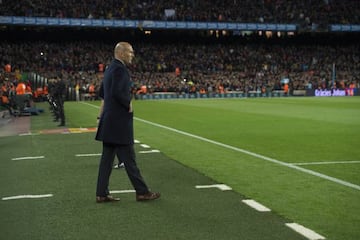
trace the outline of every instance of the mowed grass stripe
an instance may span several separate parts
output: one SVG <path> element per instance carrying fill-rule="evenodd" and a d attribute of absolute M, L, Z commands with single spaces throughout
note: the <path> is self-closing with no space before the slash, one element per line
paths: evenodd
<path fill-rule="evenodd" d="M 135 117 L 134 119 L 140 121 L 141 121 L 154 126 L 166 129 L 173 132 L 197 139 L 227 148 L 240 152 L 268 161 L 291 168 L 295 169 L 296 170 L 304 172 L 315 176 L 347 186 L 355 189 L 360 190 L 360 186 L 351 183 L 338 179 L 322 174 L 306 169 L 299 167 L 295 165 L 282 162 L 278 160 L 249 151 L 239 148 L 234 147 L 226 144 L 221 143 L 199 136 L 182 131 L 172 128 L 159 124 Z M 83 103 L 96 108 L 100 107 L 87 103 Z"/>
<path fill-rule="evenodd" d="M 322 109 L 329 111 L 330 107 L 322 107 L 324 103 L 318 103 L 320 99 L 312 98 L 299 98 L 291 99 L 250 99 L 195 101 L 191 100 L 181 101 L 139 102 L 137 113 L 137 117 L 166 126 L 249 151 L 288 163 L 305 162 L 312 162 L 321 160 L 336 161 L 346 159 L 350 161 L 356 161 L 360 155 L 360 150 L 357 146 L 357 142 L 360 142 L 360 128 L 356 116 L 359 116 L 359 105 L 349 104 L 352 108 L 352 113 L 344 116 L 338 113 L 338 108 L 333 108 L 330 113 L 337 118 L 341 118 L 346 122 L 352 120 L 351 124 L 334 123 L 326 121 L 324 122 L 316 119 L 316 115 L 323 115 Z M 255 105 L 256 112 L 248 113 L 246 109 L 252 109 L 248 106 Z M 309 105 L 310 110 L 308 112 L 298 109 L 298 104 L 301 108 Z M 330 105 L 338 106 L 336 98 L 333 102 L 323 99 Z M 281 101 L 285 101 L 281 106 L 291 102 L 290 106 L 279 107 Z M 349 182 L 359 185 L 360 182 Z M 262 102 L 268 100 L 268 105 Z M 310 105 L 310 99 L 315 101 Z M 278 117 L 275 113 L 283 114 Z M 344 104 L 340 106 L 350 108 Z M 298 112 L 293 116 L 291 112 Z M 286 111 L 291 108 L 290 114 Z M 307 119 L 300 117 L 305 115 Z M 339 99 L 341 103 L 345 100 Z M 342 179 L 340 175 L 336 178 Z M 344 149 L 351 149 L 349 152 Z M 353 99 L 349 99 L 351 104 Z M 270 116 L 267 112 L 271 112 Z"/>
<path fill-rule="evenodd" d="M 223 147 L 229 149 L 249 155 L 263 160 L 267 161 L 299 171 L 318 177 L 337 183 L 357 190 L 360 190 L 360 186 L 355 184 L 354 184 L 329 176 L 310 170 L 300 167 L 294 164 L 285 163 L 278 160 L 249 151 L 239 148 L 218 142 L 192 134 L 172 128 L 155 123 L 142 119 L 138 118 L 134 118 L 137 120 L 151 125 L 171 131 L 180 134 L 206 142 Z"/>
<path fill-rule="evenodd" d="M 162 153 L 148 154 L 138 154 L 138 164 L 151 189 L 162 192 L 162 198 L 154 202 L 144 203 L 136 202 L 134 192 L 123 193 L 124 190 L 132 189 L 124 170 L 113 170 L 110 186 L 115 195 L 120 194 L 121 202 L 114 204 L 95 204 L 95 189 L 98 163 L 99 159 L 92 156 L 76 158 L 77 153 L 98 152 L 101 148 L 101 144 L 93 140 L 94 133 L 79 134 L 67 135 L 60 134 L 20 137 L 0 138 L 0 145 L 6 145 L 9 140 L 18 142 L 27 152 L 39 152 L 46 156 L 46 161 L 27 161 L 15 162 L 10 160 L 16 153 L 17 146 L 8 144 L 7 151 L 2 153 L 8 161 L 0 161 L 1 196 L 14 196 L 20 193 L 52 192 L 53 197 L 40 199 L 20 199 L 0 202 L 0 214 L 7 217 L 0 218 L 0 230 L 5 239 L 85 239 L 104 238 L 117 239 L 121 234 L 121 239 L 135 240 L 144 238 L 151 239 L 250 239 L 268 240 L 283 239 L 305 240 L 302 236 L 285 227 L 286 220 L 273 213 L 260 214 L 240 202 L 244 197 L 233 191 L 221 191 L 215 188 L 205 189 L 196 189 L 195 185 L 213 185 L 218 183 L 211 179 L 170 159 Z M 137 143 L 136 152 L 141 151 L 141 147 Z M 32 146 L 42 146 L 34 151 Z M 21 231 L 16 230 L 21 226 Z"/>
<path fill-rule="evenodd" d="M 137 117 L 186 132 L 240 148 L 289 163 L 306 162 L 322 159 L 329 161 L 347 160 L 352 161 L 357 159 L 360 154 L 357 144 L 360 136 L 360 123 L 357 118 L 359 114 L 360 98 L 332 98 L 328 99 L 310 98 L 282 98 L 280 99 L 237 99 L 165 101 L 138 101 L 134 103 Z M 265 162 L 261 163 L 253 158 L 194 139 L 176 134 L 171 134 L 168 130 L 150 127 L 145 123 L 136 123 L 136 132 L 141 138 L 152 142 L 151 145 L 161 149 L 164 153 L 188 166 L 194 168 L 220 182 L 226 183 L 235 190 L 261 202 L 288 217 L 298 219 L 300 223 L 321 233 L 327 232 L 326 237 L 337 239 L 356 239 L 360 232 L 353 222 L 360 222 L 360 209 L 358 203 L 359 191 L 330 182 L 306 176 L 274 166 Z M 339 165 L 326 165 L 321 168 L 314 166 L 306 166 L 307 169 L 359 185 L 359 169 L 358 165 L 337 171 Z M 323 109 L 332 113 L 340 122 L 323 121 L 312 114 L 321 115 Z M 338 114 L 343 107 L 352 110 L 345 116 Z M 299 117 L 286 113 L 286 109 L 296 112 Z M 248 113 L 242 109 L 250 111 L 256 105 L 257 113 Z M 274 104 L 278 106 L 285 105 L 283 108 L 271 106 Z M 302 112 L 297 108 L 302 106 Z M 305 111 L 308 105 L 310 111 Z"/>
<path fill-rule="evenodd" d="M 358 119 L 360 102 L 359 98 L 276 98 L 271 99 L 237 99 L 166 101 L 135 101 L 134 106 L 137 117 L 238 147 L 289 163 L 322 161 L 357 160 L 360 154 L 358 146 L 360 128 Z M 168 133 L 170 132 L 135 120 L 135 133 L 138 138 L 172 158 L 196 170 L 220 183 L 225 183 L 248 198 L 255 199 L 280 214 L 316 231 L 330 239 L 338 239 L 357 240 L 360 233 L 356 223 L 360 222 L 360 211 L 358 201 L 360 197 L 359 191 L 301 173 L 290 171 L 286 168 L 249 156 L 181 135 Z M 305 168 L 357 184 L 360 184 L 358 164 L 344 164 L 340 165 L 309 165 Z M 77 118 L 83 117 L 88 118 L 87 127 L 94 127 L 98 109 L 79 103 L 67 103 L 67 116 L 72 127 L 80 127 L 79 123 L 85 121 Z M 328 116 L 334 115 L 337 121 L 322 121 L 321 117 L 322 111 L 328 112 Z M 352 109 L 346 115 L 340 114 L 342 109 Z M 257 113 L 247 113 L 255 107 Z M 290 109 L 292 113 L 287 116 L 286 109 Z M 98 106 L 100 102 L 89 102 Z"/>

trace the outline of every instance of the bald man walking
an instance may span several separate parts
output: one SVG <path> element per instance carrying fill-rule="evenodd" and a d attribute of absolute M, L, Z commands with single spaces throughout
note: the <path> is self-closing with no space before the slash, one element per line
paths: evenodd
<path fill-rule="evenodd" d="M 100 117 L 98 128 L 95 139 L 103 142 L 103 149 L 99 167 L 96 195 L 96 202 L 99 203 L 119 201 L 121 199 L 110 196 L 109 187 L 109 181 L 116 152 L 124 163 L 127 174 L 136 192 L 136 201 L 142 201 L 153 200 L 160 197 L 160 193 L 151 192 L 145 182 L 136 163 L 136 156 L 134 148 L 133 111 L 131 101 L 131 81 L 129 72 L 126 66 L 132 63 L 134 56 L 134 50 L 130 43 L 126 42 L 120 42 L 115 46 L 114 53 L 114 58 L 111 63 L 105 71 L 104 76 L 102 89 L 104 98 L 104 104 L 102 113 Z"/>

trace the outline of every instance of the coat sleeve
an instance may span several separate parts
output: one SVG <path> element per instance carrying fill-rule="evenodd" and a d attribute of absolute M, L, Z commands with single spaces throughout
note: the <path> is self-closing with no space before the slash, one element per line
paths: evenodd
<path fill-rule="evenodd" d="M 99 97 L 103 99 L 104 99 L 104 85 L 102 80 L 99 91 Z"/>
<path fill-rule="evenodd" d="M 123 107 L 128 111 L 129 111 L 130 103 L 131 99 L 130 90 L 130 85 L 129 87 L 130 81 L 129 76 L 126 69 L 121 67 L 118 68 L 117 67 L 113 73 L 112 80 L 111 94 L 114 99 Z"/>

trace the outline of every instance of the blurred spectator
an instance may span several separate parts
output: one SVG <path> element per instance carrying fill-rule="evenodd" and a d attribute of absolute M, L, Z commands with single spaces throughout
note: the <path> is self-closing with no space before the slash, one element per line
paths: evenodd
<path fill-rule="evenodd" d="M 360 24 L 360 5 L 358 0 L 316 0 L 293 1 L 277 0 L 213 0 L 215 1 L 193 0 L 182 1 L 172 0 L 141 0 L 127 1 L 115 0 L 108 4 L 104 4 L 104 0 L 96 0 L 90 1 L 80 0 L 27 0 L 23 1 L 3 0 L 0 6 L 1 15 L 10 16 L 44 17 L 67 18 L 121 19 L 144 20 L 208 21 L 243 22 L 286 23 L 296 23 L 306 27 L 314 24 L 321 25 L 333 23 L 352 24 Z"/>
<path fill-rule="evenodd" d="M 311 42 L 318 38 L 310 37 L 306 40 L 300 36 L 294 39 L 265 40 L 259 37 L 247 37 L 226 41 L 208 40 L 204 41 L 192 39 L 188 42 L 181 40 L 173 43 L 150 41 L 143 39 L 133 43 L 135 51 L 140 53 L 131 67 L 135 90 L 141 90 L 141 86 L 146 86 L 146 93 L 159 92 L 195 92 L 204 91 L 209 92 L 246 91 L 267 91 L 266 89 L 281 89 L 280 80 L 285 77 L 290 79 L 289 90 L 331 87 L 332 65 L 336 65 L 338 87 L 346 87 L 353 83 L 358 86 L 360 79 L 360 73 L 359 44 L 353 41 L 345 44 L 338 42 L 337 37 L 333 40 L 327 38 L 327 42 L 317 43 Z M 44 77 L 49 78 L 61 72 L 66 85 L 77 90 L 80 98 L 81 94 L 87 93 L 94 97 L 94 93 L 100 84 L 103 72 L 99 70 L 99 62 L 105 66 L 109 64 L 112 48 L 112 43 L 97 41 L 56 42 L 43 40 L 41 41 L 0 41 L 0 65 L 11 64 L 12 68 L 18 70 L 21 78 L 21 73 L 34 72 Z"/>

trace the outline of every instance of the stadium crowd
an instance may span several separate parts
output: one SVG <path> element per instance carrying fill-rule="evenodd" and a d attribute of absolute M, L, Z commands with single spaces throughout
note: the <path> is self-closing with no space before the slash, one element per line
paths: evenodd
<path fill-rule="evenodd" d="M 258 91 L 265 92 L 283 89 L 283 79 L 289 79 L 289 89 L 294 90 L 302 90 L 306 89 L 360 87 L 359 44 L 353 41 L 349 44 L 303 43 L 301 40 L 293 44 L 289 39 L 273 43 L 259 40 L 259 36 L 232 41 L 198 41 L 194 36 L 189 41 L 161 42 L 148 41 L 146 37 L 133 43 L 136 57 L 132 69 L 132 78 L 134 82 L 134 93 L 155 92 L 202 93 L 234 91 Z M 211 1 L 189 0 L 185 1 L 171 0 L 151 0 L 113 1 L 105 5 L 103 0 L 27 0 L 23 1 L 1 0 L 0 5 L 0 15 L 5 16 L 112 19 L 200 21 L 256 22 L 273 23 L 294 23 L 300 26 L 309 26 L 314 23 L 326 25 L 332 23 L 359 24 L 360 6 L 357 0 L 316 0 L 296 1 L 274 0 L 221 0 Z M 51 33 L 44 31 L 42 37 L 29 41 L 20 41 L 9 38 L 0 40 L 0 66 L 10 66 L 10 72 L 3 67 L 0 71 L 0 83 L 10 89 L 12 85 L 16 86 L 20 79 L 27 81 L 25 73 L 34 72 L 47 79 L 61 78 L 67 86 L 83 93 L 89 93 L 92 98 L 96 98 L 96 93 L 102 79 L 102 73 L 111 60 L 113 43 L 100 40 L 78 40 L 48 41 L 46 35 Z M 332 85 L 334 65 L 336 69 L 336 86 Z M 92 32 L 96 35 L 101 33 Z"/>
<path fill-rule="evenodd" d="M 217 0 L 213 1 L 193 0 L 180 1 L 176 0 L 130 0 L 126 1 L 114 0 L 109 4 L 102 0 L 94 0 L 90 1 L 82 0 L 28 0 L 22 1 L 2 0 L 0 6 L 0 15 L 11 16 L 45 17 L 68 18 L 120 19 L 143 20 L 166 20 L 189 21 L 213 21 L 244 22 L 284 23 L 309 24 L 360 24 L 360 7 L 357 0 L 312 0 L 296 1 L 274 0 Z"/>
<path fill-rule="evenodd" d="M 134 44 L 136 58 L 132 67 L 132 76 L 135 90 L 141 92 L 141 86 L 147 86 L 147 92 L 181 92 L 190 93 L 194 92 L 239 91 L 247 92 L 252 91 L 278 90 L 282 89 L 281 80 L 286 78 L 290 79 L 290 89 L 295 90 L 313 89 L 331 87 L 333 65 L 336 65 L 336 78 L 337 88 L 344 88 L 353 84 L 360 88 L 360 73 L 359 44 L 350 45 L 282 44 L 253 43 L 249 42 L 245 44 L 231 43 L 195 43 L 191 44 L 178 42 L 164 44 L 141 41 Z M 0 42 L 0 63 L 3 67 L 10 62 L 14 72 L 35 72 L 47 78 L 61 77 L 69 87 L 78 88 L 84 92 L 88 92 L 91 87 L 95 93 L 102 77 L 105 66 L 110 62 L 113 45 L 102 42 L 90 41 L 65 42 L 61 43 L 36 41 L 37 42 Z M 10 81 L 16 81 L 15 74 Z M 3 78 L 7 74 L 0 74 Z"/>

